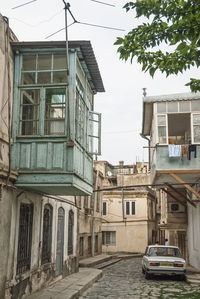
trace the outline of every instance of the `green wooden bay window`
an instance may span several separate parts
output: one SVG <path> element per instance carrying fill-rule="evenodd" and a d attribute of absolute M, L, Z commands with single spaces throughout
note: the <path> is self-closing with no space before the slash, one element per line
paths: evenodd
<path fill-rule="evenodd" d="M 13 138 L 12 151 L 12 168 L 18 172 L 17 186 L 50 194 L 63 195 L 90 195 L 93 187 L 92 164 L 93 154 L 100 154 L 100 114 L 94 112 L 94 94 L 104 91 L 103 83 L 90 42 L 86 41 L 69 42 L 68 68 L 66 61 L 66 42 L 17 42 L 12 44 L 15 56 L 15 67 L 12 134 Z M 97 143 L 99 148 L 95 148 Z"/>

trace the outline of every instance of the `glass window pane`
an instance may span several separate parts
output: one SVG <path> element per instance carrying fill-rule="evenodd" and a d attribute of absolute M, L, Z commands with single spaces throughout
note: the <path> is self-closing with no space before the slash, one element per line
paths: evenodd
<path fill-rule="evenodd" d="M 21 129 L 21 134 L 24 135 L 37 135 L 38 133 L 39 112 L 40 91 L 38 90 L 23 90 L 21 93 L 21 113 L 20 117 Z"/>
<path fill-rule="evenodd" d="M 135 215 L 135 202 L 132 202 L 132 215 Z"/>
<path fill-rule="evenodd" d="M 66 71 L 56 71 L 58 72 L 53 72 L 53 83 L 66 83 L 67 77 L 66 79 L 67 75 Z"/>
<path fill-rule="evenodd" d="M 193 127 L 194 133 L 194 142 L 196 143 L 200 143 L 200 125 L 195 126 Z"/>
<path fill-rule="evenodd" d="M 157 117 L 158 125 L 160 126 L 163 125 L 161 126 L 166 126 L 166 115 L 158 115 Z"/>
<path fill-rule="evenodd" d="M 35 84 L 35 74 L 34 72 L 30 72 L 24 73 L 22 71 L 22 78 L 21 83 L 25 85 L 31 84 Z"/>
<path fill-rule="evenodd" d="M 169 102 L 167 103 L 168 111 L 169 112 L 178 112 L 178 102 Z"/>
<path fill-rule="evenodd" d="M 183 102 L 179 102 L 179 111 L 182 112 L 189 112 L 190 110 L 190 102 L 188 101 L 181 101 Z"/>
<path fill-rule="evenodd" d="M 40 84 L 46 84 L 51 83 L 51 72 L 38 72 L 38 76 L 37 83 Z"/>
<path fill-rule="evenodd" d="M 36 70 L 36 55 L 23 55 L 22 70 L 26 71 L 31 70 Z"/>
<path fill-rule="evenodd" d="M 158 135 L 159 143 L 166 143 L 166 127 L 162 126 L 164 127 L 158 127 Z"/>
<path fill-rule="evenodd" d="M 200 125 L 200 114 L 193 114 L 193 124 L 196 125 Z"/>
<path fill-rule="evenodd" d="M 62 69 L 66 69 L 66 56 L 62 54 L 59 55 L 59 54 L 55 55 L 54 56 L 53 69 L 56 70 Z"/>
<path fill-rule="evenodd" d="M 196 101 L 192 101 L 191 104 L 191 111 L 200 111 L 200 100 L 194 100 Z"/>
<path fill-rule="evenodd" d="M 157 112 L 159 113 L 166 112 L 166 103 L 157 103 Z"/>
<path fill-rule="evenodd" d="M 44 55 L 38 55 L 38 64 L 37 69 L 40 70 L 51 70 L 51 60 L 52 56 L 51 55 L 47 55 L 43 54 Z"/>
<path fill-rule="evenodd" d="M 130 203 L 128 202 L 126 202 L 126 215 L 130 215 Z"/>

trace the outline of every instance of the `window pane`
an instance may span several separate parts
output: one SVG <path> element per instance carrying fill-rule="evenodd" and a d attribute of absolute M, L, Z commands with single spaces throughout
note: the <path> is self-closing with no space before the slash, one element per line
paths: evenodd
<path fill-rule="evenodd" d="M 168 112 L 178 112 L 178 102 L 168 102 L 167 107 L 168 105 Z"/>
<path fill-rule="evenodd" d="M 190 110 L 190 102 L 188 101 L 181 101 L 183 102 L 179 102 L 179 111 L 182 112 L 189 112 Z"/>
<path fill-rule="evenodd" d="M 130 202 L 126 202 L 126 215 L 130 215 Z"/>
<path fill-rule="evenodd" d="M 39 112 L 40 91 L 38 90 L 22 90 L 21 93 L 21 112 L 20 116 L 21 132 L 22 135 L 37 135 L 38 133 Z"/>
<path fill-rule="evenodd" d="M 23 73 L 22 71 L 22 76 L 21 83 L 26 85 L 29 84 L 35 84 L 35 73 L 31 72 Z"/>
<path fill-rule="evenodd" d="M 65 96 L 66 91 L 63 87 L 62 89 L 47 89 L 46 92 L 46 98 L 45 119 L 45 134 L 49 135 L 60 135 L 64 134 L 65 130 L 65 106 L 66 94 Z"/>
<path fill-rule="evenodd" d="M 67 81 L 66 77 L 67 75 L 66 71 L 56 71 L 58 72 L 53 72 L 53 83 L 66 83 L 66 79 Z"/>
<path fill-rule="evenodd" d="M 177 114 L 168 114 L 168 136 L 169 144 L 175 144 L 179 145 L 184 144 L 188 144 L 191 140 L 191 126 L 190 113 L 179 113 Z"/>
<path fill-rule="evenodd" d="M 157 111 L 158 113 L 165 112 L 166 112 L 166 103 L 157 103 Z"/>
<path fill-rule="evenodd" d="M 158 115 L 157 117 L 158 125 L 161 126 L 159 125 L 166 126 L 166 115 Z"/>
<path fill-rule="evenodd" d="M 158 127 L 158 135 L 159 143 L 166 143 L 166 127 Z"/>
<path fill-rule="evenodd" d="M 135 202 L 132 202 L 132 215 L 135 215 Z"/>
<path fill-rule="evenodd" d="M 200 100 L 194 100 L 196 101 L 192 101 L 191 104 L 191 110 L 194 111 L 200 111 Z"/>
<path fill-rule="evenodd" d="M 23 55 L 22 70 L 26 71 L 31 70 L 36 70 L 36 55 Z"/>
<path fill-rule="evenodd" d="M 51 83 L 51 72 L 38 72 L 38 76 L 37 83 L 40 84 L 46 84 Z"/>
<path fill-rule="evenodd" d="M 106 202 L 103 202 L 103 215 L 106 215 L 107 213 L 106 204 L 107 206 Z"/>
<path fill-rule="evenodd" d="M 55 70 L 62 69 L 66 69 L 66 56 L 61 54 L 59 55 L 54 55 L 54 59 L 53 68 Z"/>
<path fill-rule="evenodd" d="M 37 69 L 40 70 L 50 70 L 51 68 L 51 57 L 53 56 L 49 55 L 45 55 L 45 54 L 43 55 L 38 55 L 38 64 Z"/>
<path fill-rule="evenodd" d="M 200 125 L 195 126 L 193 127 L 194 133 L 194 142 L 196 143 L 200 143 Z"/>
<path fill-rule="evenodd" d="M 193 124 L 196 125 L 200 125 L 200 114 L 193 114 Z"/>

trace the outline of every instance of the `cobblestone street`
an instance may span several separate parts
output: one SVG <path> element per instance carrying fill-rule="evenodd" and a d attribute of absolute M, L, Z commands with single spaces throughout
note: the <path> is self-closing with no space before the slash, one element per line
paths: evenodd
<path fill-rule="evenodd" d="M 110 299 L 127 298 L 135 299 L 148 298 L 189 298 L 187 299 L 196 298 L 200 298 L 200 286 L 192 286 L 183 281 L 175 280 L 170 279 L 165 277 L 155 278 L 149 280 L 145 280 L 144 276 L 141 271 L 141 258 L 133 258 L 131 259 L 123 260 L 113 265 L 108 267 L 103 270 L 103 277 L 97 282 L 80 297 L 81 299 L 86 298 L 90 299 L 99 298 L 106 298 Z"/>

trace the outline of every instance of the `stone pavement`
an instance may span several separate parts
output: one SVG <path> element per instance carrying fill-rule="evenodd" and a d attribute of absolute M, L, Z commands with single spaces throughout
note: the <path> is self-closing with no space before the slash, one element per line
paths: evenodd
<path fill-rule="evenodd" d="M 109 255 L 103 254 L 97 256 L 85 259 L 80 261 L 80 265 L 79 272 L 66 277 L 56 282 L 52 282 L 52 284 L 38 291 L 27 297 L 27 299 L 61 299 L 82 298 L 116 298 L 116 295 L 112 296 L 113 287 L 118 290 L 117 293 L 118 298 L 132 298 L 136 299 L 138 294 L 142 288 L 144 291 L 146 289 L 151 290 L 151 286 L 157 293 L 158 282 L 151 285 L 152 281 L 146 281 L 141 273 L 141 259 L 140 255 Z M 188 267 L 187 282 L 191 284 L 190 286 L 184 282 L 178 282 L 181 288 L 190 288 L 193 286 L 200 285 L 200 272 L 192 267 Z M 97 267 L 101 264 L 114 262 L 117 258 L 120 260 L 118 264 L 108 267 L 103 271 L 92 267 Z M 135 284 L 136 289 L 135 297 L 131 297 L 133 294 L 130 287 L 130 281 L 131 279 L 131 286 Z M 165 289 L 166 285 L 165 279 L 160 281 L 159 286 Z M 90 289 L 88 295 L 83 295 L 89 287 Z M 114 286 L 112 286 L 112 280 L 114 281 Z M 100 284 L 100 288 L 95 286 Z M 128 297 L 122 297 L 127 294 Z M 200 298 L 200 292 L 198 297 L 195 298 Z M 102 273 L 104 273 L 104 277 L 102 277 Z M 111 282 L 108 280 L 112 278 Z M 173 286 L 176 288 L 177 284 Z M 99 280 L 100 278 L 100 282 L 96 282 Z M 164 299 L 165 297 L 159 297 Z M 137 298 L 143 298 L 142 296 Z M 126 293 L 128 290 L 129 294 Z M 126 278 L 124 282 L 124 277 Z M 107 291 L 110 290 L 109 293 Z M 111 270 L 116 269 L 118 270 Z"/>
<path fill-rule="evenodd" d="M 141 258 L 136 257 L 131 259 L 123 259 L 116 264 L 108 267 L 103 270 L 103 276 L 98 281 L 93 284 L 93 286 L 83 293 L 79 298 L 80 299 L 145 299 L 149 298 L 156 299 L 173 299 L 177 298 L 180 299 L 184 298 L 192 299 L 196 299 L 200 298 L 200 287 L 196 285 L 190 285 L 186 282 L 179 279 L 175 277 L 169 277 L 163 276 L 153 277 L 149 280 L 146 280 L 141 270 Z"/>
<path fill-rule="evenodd" d="M 95 281 L 101 278 L 102 274 L 102 270 L 95 269 L 91 268 L 80 268 L 78 273 L 75 273 L 60 280 L 54 283 L 53 283 L 47 287 L 40 290 L 27 297 L 29 299 L 66 299 L 77 298 L 88 288 L 92 286 Z"/>

